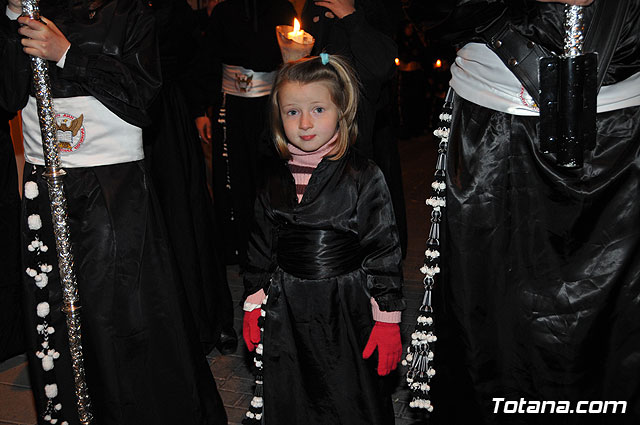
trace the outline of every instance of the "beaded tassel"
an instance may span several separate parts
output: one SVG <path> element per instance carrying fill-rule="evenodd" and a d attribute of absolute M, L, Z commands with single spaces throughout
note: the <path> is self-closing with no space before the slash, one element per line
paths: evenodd
<path fill-rule="evenodd" d="M 263 395 L 263 348 L 264 326 L 264 322 L 266 314 L 265 309 L 268 298 L 268 296 L 264 298 L 261 308 L 261 316 L 258 320 L 258 324 L 260 328 L 260 342 L 256 348 L 254 357 L 255 375 L 255 385 L 254 395 L 250 403 L 249 410 L 246 412 L 245 417 L 242 422 L 243 425 L 258 425 L 262 423 L 263 409 L 264 404 Z"/>
<path fill-rule="evenodd" d="M 431 380 L 437 371 L 433 368 L 434 352 L 434 345 L 437 340 L 434 330 L 434 321 L 431 297 L 436 277 L 440 272 L 440 224 L 442 216 L 442 209 L 446 207 L 445 188 L 446 160 L 448 140 L 452 116 L 452 109 L 453 91 L 449 89 L 443 108 L 443 112 L 439 116 L 440 122 L 439 127 L 434 131 L 434 135 L 440 139 L 435 175 L 435 181 L 431 184 L 432 195 L 426 200 L 426 204 L 432 207 L 430 232 L 427 240 L 424 263 L 420 270 L 424 276 L 423 281 L 425 292 L 419 312 L 415 329 L 411 336 L 412 340 L 402 364 L 409 367 L 405 378 L 413 396 L 409 404 L 413 408 L 425 409 L 429 412 L 433 411 L 429 393 Z"/>
<path fill-rule="evenodd" d="M 229 191 L 232 189 L 231 182 L 231 167 L 229 157 L 229 147 L 227 139 L 226 107 L 226 93 L 222 93 L 222 103 L 220 108 L 217 122 L 221 125 L 223 134 L 222 139 L 222 155 L 224 159 L 225 165 L 225 189 Z M 234 206 L 230 206 L 229 215 L 229 220 L 234 222 L 235 218 L 235 213 L 233 207 Z"/>

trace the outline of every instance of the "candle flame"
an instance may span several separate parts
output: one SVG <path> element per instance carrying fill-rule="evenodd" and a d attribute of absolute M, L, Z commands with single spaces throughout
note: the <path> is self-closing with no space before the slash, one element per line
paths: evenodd
<path fill-rule="evenodd" d="M 299 32 L 300 30 L 300 22 L 296 19 L 298 18 L 294 18 L 294 23 L 293 28 L 295 33 Z"/>
<path fill-rule="evenodd" d="M 439 59 L 437 59 L 434 65 L 435 68 L 439 68 L 442 67 L 442 61 Z"/>

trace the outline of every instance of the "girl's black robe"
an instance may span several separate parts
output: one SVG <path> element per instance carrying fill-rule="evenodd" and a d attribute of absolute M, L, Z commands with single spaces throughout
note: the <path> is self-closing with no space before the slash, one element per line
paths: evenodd
<path fill-rule="evenodd" d="M 374 164 L 351 151 L 338 161 L 323 159 L 312 175 L 301 202 L 297 203 L 295 182 L 283 160 L 266 161 L 265 176 L 255 204 L 255 224 L 249 246 L 249 266 L 245 273 L 246 294 L 251 294 L 263 287 L 268 295 L 264 328 L 264 416 L 266 424 L 393 424 L 393 411 L 389 397 L 381 390 L 375 368 L 377 359 L 362 360 L 362 353 L 373 326 L 370 297 L 375 298 L 382 310 L 393 311 L 402 310 L 405 305 L 402 295 L 401 255 L 390 198 L 382 173 Z"/>

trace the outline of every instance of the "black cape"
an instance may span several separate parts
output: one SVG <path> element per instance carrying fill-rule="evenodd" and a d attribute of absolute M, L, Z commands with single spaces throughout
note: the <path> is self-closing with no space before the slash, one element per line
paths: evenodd
<path fill-rule="evenodd" d="M 219 339 L 221 329 L 233 329 L 233 306 L 225 269 L 216 249 L 220 236 L 215 226 L 212 202 L 207 186 L 204 157 L 194 122 L 189 113 L 185 94 L 193 83 L 187 76 L 189 71 L 187 65 L 195 55 L 199 35 L 195 27 L 196 15 L 186 2 L 161 1 L 153 3 L 154 14 L 158 23 L 159 48 L 163 85 L 150 110 L 153 124 L 144 129 L 145 156 L 162 211 L 180 279 L 184 287 L 204 351 L 209 353 Z"/>
<path fill-rule="evenodd" d="M 0 232 L 3 236 L 3 242 L 0 251 L 0 266 L 3 271 L 3 275 L 0 279 L 0 362 L 24 351 L 24 345 L 22 312 L 20 246 L 19 220 L 20 216 L 20 199 L 18 189 L 18 177 L 13 146 L 9 131 L 8 119 L 13 115 L 0 109 Z"/>
<path fill-rule="evenodd" d="M 264 328 L 264 418 L 266 424 L 388 424 L 393 423 L 393 412 L 389 395 L 382 390 L 375 368 L 377 359 L 362 360 L 362 352 L 373 326 L 370 297 L 375 298 L 383 311 L 403 310 L 405 305 L 401 290 L 401 254 L 389 194 L 381 172 L 374 164 L 351 151 L 338 161 L 323 159 L 314 172 L 302 200 L 298 203 L 292 174 L 282 160 L 269 161 L 263 184 L 257 196 L 255 211 L 256 220 L 248 252 L 249 261 L 244 280 L 247 295 L 264 288 L 268 295 Z"/>

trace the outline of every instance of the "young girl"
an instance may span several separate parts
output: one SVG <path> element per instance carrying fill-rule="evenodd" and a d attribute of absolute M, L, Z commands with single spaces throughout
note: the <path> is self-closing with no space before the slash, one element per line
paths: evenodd
<path fill-rule="evenodd" d="M 393 424 L 391 398 L 383 394 L 378 376 L 386 375 L 395 369 L 402 353 L 399 325 L 401 312 L 405 307 L 402 291 L 401 254 L 390 197 L 381 170 L 350 147 L 358 134 L 355 120 L 358 101 L 358 82 L 350 66 L 339 56 L 322 55 L 284 65 L 277 75 L 270 101 L 272 129 L 280 158 L 265 162 L 265 169 L 255 208 L 255 223 L 248 251 L 249 264 L 244 275 L 246 294 L 243 336 L 250 351 L 256 350 L 256 363 L 261 371 L 257 380 L 259 387 L 247 417 L 268 424 Z M 264 320 L 259 327 L 258 319 L 262 314 Z"/>

